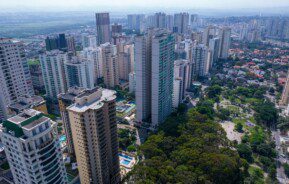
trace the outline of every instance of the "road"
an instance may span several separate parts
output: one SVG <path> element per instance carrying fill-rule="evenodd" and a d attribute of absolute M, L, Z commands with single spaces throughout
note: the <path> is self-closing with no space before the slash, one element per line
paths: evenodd
<path fill-rule="evenodd" d="M 275 140 L 276 148 L 277 154 L 278 152 L 277 159 L 277 178 L 280 183 L 284 184 L 288 184 L 289 180 L 286 176 L 284 172 L 284 168 L 283 168 L 282 164 L 286 163 L 289 163 L 288 158 L 284 158 L 283 156 L 284 156 L 282 149 L 280 149 L 281 147 L 280 132 L 279 130 L 277 131 L 272 131 L 272 135 L 274 140 Z M 281 164 L 278 164 L 278 161 L 279 161 Z"/>

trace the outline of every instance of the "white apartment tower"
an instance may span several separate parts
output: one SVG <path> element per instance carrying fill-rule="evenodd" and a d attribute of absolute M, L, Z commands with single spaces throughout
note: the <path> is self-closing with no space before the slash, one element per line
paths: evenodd
<path fill-rule="evenodd" d="M 34 93 L 32 82 L 27 62 L 25 55 L 24 47 L 23 43 L 15 40 L 7 39 L 0 38 L 0 97 L 0 120 L 7 118 L 7 110 L 8 105 L 12 103 L 17 101 L 21 96 L 26 95 L 33 95 Z"/>
<path fill-rule="evenodd" d="M 94 64 L 94 68 L 95 84 L 97 83 L 97 79 L 102 78 L 103 76 L 103 69 L 102 71 L 103 66 L 102 51 L 101 47 L 92 48 L 90 47 L 91 48 L 86 48 L 82 51 L 81 52 L 81 57 L 93 62 Z"/>
<path fill-rule="evenodd" d="M 57 123 L 37 111 L 32 109 L 28 109 L 21 113 L 4 121 L 0 129 L 1 140 L 5 147 L 5 151 L 15 184 L 21 184 L 25 183 L 29 184 L 40 183 L 47 184 L 51 183 L 56 184 L 67 184 L 67 178 L 61 150 L 57 135 Z"/>
<path fill-rule="evenodd" d="M 58 94 L 66 92 L 67 88 L 65 72 L 64 65 L 68 60 L 68 55 L 65 53 L 61 51 L 57 50 L 53 50 L 51 51 L 46 53 L 39 56 L 45 87 L 47 97 L 53 100 L 57 100 L 57 96 Z"/>
<path fill-rule="evenodd" d="M 74 57 L 64 63 L 64 64 L 66 80 L 67 84 L 67 88 L 74 87 L 74 86 L 86 88 L 90 89 L 94 88 L 95 77 L 94 74 L 94 65 L 93 61 L 85 59 L 78 57 Z"/>

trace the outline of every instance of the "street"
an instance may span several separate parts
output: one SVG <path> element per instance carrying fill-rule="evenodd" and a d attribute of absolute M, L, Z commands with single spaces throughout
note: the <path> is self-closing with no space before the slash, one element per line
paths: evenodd
<path fill-rule="evenodd" d="M 281 148 L 281 142 L 280 138 L 281 138 L 279 129 L 278 131 L 272 131 L 272 136 L 275 141 L 277 154 L 277 158 L 276 162 L 277 166 L 277 178 L 279 182 L 283 184 L 287 184 L 289 181 L 289 180 L 286 176 L 282 164 L 286 163 L 289 163 L 288 158 L 287 159 Z M 279 164 L 280 162 L 281 164 Z"/>

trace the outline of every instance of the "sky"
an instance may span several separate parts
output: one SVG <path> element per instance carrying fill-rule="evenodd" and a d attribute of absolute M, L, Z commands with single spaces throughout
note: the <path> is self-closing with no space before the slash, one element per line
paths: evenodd
<path fill-rule="evenodd" d="M 173 8 L 199 9 L 256 9 L 273 8 L 277 7 L 280 8 L 289 7 L 289 0 L 0 0 L 0 5 L 1 9 L 6 8 L 11 10 L 16 9 L 22 8 L 23 9 L 28 8 L 33 9 L 37 9 L 45 7 L 49 9 L 69 9 L 73 10 L 82 9 L 80 10 L 89 9 L 104 9 L 110 7 L 115 9 L 138 8 L 153 8 L 157 9 L 168 8 L 172 9 Z"/>

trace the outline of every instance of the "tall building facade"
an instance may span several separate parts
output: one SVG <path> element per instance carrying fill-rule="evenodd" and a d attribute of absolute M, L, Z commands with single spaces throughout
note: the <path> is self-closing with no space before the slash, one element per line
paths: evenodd
<path fill-rule="evenodd" d="M 212 67 L 213 62 L 216 62 L 217 61 L 219 57 L 220 47 L 220 39 L 218 38 L 212 38 L 211 40 L 210 38 L 209 44 L 209 48 L 212 53 L 211 56 L 211 62 L 210 67 Z"/>
<path fill-rule="evenodd" d="M 46 184 L 51 183 L 55 183 L 63 184 L 68 182 L 59 142 L 57 139 L 57 123 L 53 121 L 39 112 L 32 109 L 28 109 L 21 113 L 4 121 L 0 130 L 1 140 L 5 147 L 5 151 L 15 184 L 31 183 L 42 183 Z"/>
<path fill-rule="evenodd" d="M 199 77 L 203 77 L 208 75 L 209 74 L 210 62 L 210 53 L 208 47 L 207 48 L 204 44 L 201 44 L 194 46 L 192 50 L 192 55 L 193 67 L 192 74 L 193 78 Z"/>
<path fill-rule="evenodd" d="M 160 13 L 155 13 L 154 16 L 153 24 L 154 26 L 152 27 L 157 28 L 166 28 L 166 14 L 164 13 L 158 12 Z"/>
<path fill-rule="evenodd" d="M 103 72 L 104 84 L 109 88 L 113 88 L 118 85 L 119 85 L 119 70 L 117 56 L 117 50 L 116 46 L 109 43 L 106 43 L 101 45 L 102 55 Z"/>
<path fill-rule="evenodd" d="M 156 127 L 160 123 L 164 122 L 167 117 L 171 114 L 172 108 L 173 81 L 174 57 L 174 49 L 175 45 L 174 36 L 168 33 L 164 33 L 166 34 L 155 35 L 152 41 L 152 87 L 151 96 L 152 106 L 151 110 L 152 114 L 152 127 Z"/>
<path fill-rule="evenodd" d="M 111 38 L 110 27 L 110 20 L 109 13 L 96 13 L 96 25 L 97 39 L 98 45 L 106 43 L 106 42 L 110 42 Z"/>
<path fill-rule="evenodd" d="M 121 80 L 128 81 L 129 79 L 129 73 L 133 72 L 134 64 L 134 45 L 132 44 L 124 44 L 122 43 L 117 46 L 118 48 L 118 61 L 119 73 L 119 77 Z"/>
<path fill-rule="evenodd" d="M 65 73 L 66 80 L 67 84 L 67 88 L 74 87 L 74 86 L 92 89 L 93 88 L 94 88 L 95 77 L 94 74 L 94 62 L 90 60 L 85 59 L 78 57 L 74 57 L 64 63 Z"/>
<path fill-rule="evenodd" d="M 90 61 L 93 61 L 94 65 L 95 80 L 95 84 L 97 83 L 97 79 L 102 78 L 103 76 L 103 64 L 102 51 L 101 47 L 98 47 L 94 48 L 86 48 L 82 51 L 81 52 L 81 57 L 82 57 Z"/>
<path fill-rule="evenodd" d="M 12 103 L 17 101 L 21 95 L 33 95 L 34 93 L 32 82 L 30 74 L 29 69 L 25 55 L 24 47 L 23 43 L 15 40 L 7 39 L 0 38 L 0 87 L 1 85 L 0 92 L 0 120 L 7 118 L 7 106 Z"/>
<path fill-rule="evenodd" d="M 68 36 L 66 40 L 67 44 L 67 51 L 73 53 L 73 55 L 76 55 L 76 51 L 75 40 L 76 39 L 72 36 L 69 37 Z"/>
<path fill-rule="evenodd" d="M 75 103 L 67 108 L 68 110 L 72 133 L 79 173 L 81 183 L 85 184 L 94 183 L 92 184 L 105 183 L 116 184 L 120 182 L 120 174 L 118 152 L 117 130 L 116 117 L 116 98 L 115 91 L 99 88 L 85 91 L 83 94 L 79 95 L 75 98 Z"/>
<path fill-rule="evenodd" d="M 144 28 L 145 15 L 143 14 L 130 14 L 128 15 L 127 16 L 128 24 L 128 28 L 134 30 L 142 32 Z"/>
<path fill-rule="evenodd" d="M 58 95 L 58 100 L 60 113 L 63 124 L 66 137 L 66 141 L 67 145 L 68 153 L 70 153 L 70 155 L 75 156 L 73 141 L 71 126 L 71 124 L 69 118 L 69 114 L 67 108 L 68 107 L 73 104 L 75 103 L 75 99 L 78 95 L 82 94 L 85 90 L 84 88 L 76 87 L 70 87 L 66 93 L 62 93 Z"/>
<path fill-rule="evenodd" d="M 171 112 L 172 108 L 172 96 L 173 90 L 174 46 L 175 43 L 173 35 L 163 30 L 149 30 L 146 36 L 140 36 L 136 38 L 135 47 L 135 52 L 136 93 L 137 116 L 137 120 L 141 122 L 146 121 L 151 121 L 151 127 L 154 128 L 160 123 L 162 123 Z"/>
<path fill-rule="evenodd" d="M 152 63 L 151 59 L 152 53 L 152 39 L 153 35 L 152 30 L 149 30 L 146 36 L 140 36 L 136 37 L 135 42 L 135 72 L 136 88 L 135 86 L 136 106 L 137 110 L 136 117 L 139 122 L 146 122 L 150 121 L 151 115 L 151 82 L 152 78 L 151 73 L 151 69 Z"/>
<path fill-rule="evenodd" d="M 186 34 L 188 32 L 189 20 L 189 14 L 187 13 L 179 13 L 174 15 L 174 25 L 176 29 L 176 32 L 182 34 Z"/>
<path fill-rule="evenodd" d="M 42 74 L 41 66 L 39 61 L 35 60 L 34 62 L 30 62 L 28 63 L 31 76 L 32 84 L 36 94 L 38 94 L 42 92 L 45 92 L 45 87 Z"/>
<path fill-rule="evenodd" d="M 61 93 L 64 93 L 67 89 L 66 79 L 65 72 L 64 63 L 68 62 L 68 54 L 58 50 L 52 50 L 54 51 L 46 52 L 46 53 L 39 56 L 45 87 L 47 97 L 51 99 L 52 100 L 57 100 L 57 95 Z"/>
<path fill-rule="evenodd" d="M 228 56 L 229 51 L 231 42 L 231 28 L 225 27 L 221 29 L 219 35 L 220 40 L 220 44 L 219 57 L 223 59 L 226 59 Z"/>

